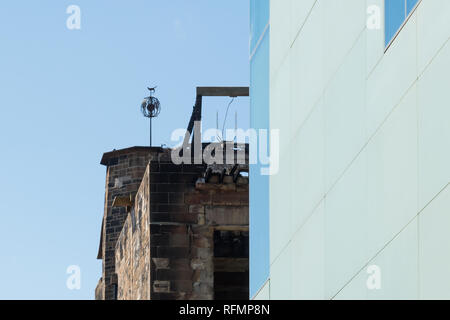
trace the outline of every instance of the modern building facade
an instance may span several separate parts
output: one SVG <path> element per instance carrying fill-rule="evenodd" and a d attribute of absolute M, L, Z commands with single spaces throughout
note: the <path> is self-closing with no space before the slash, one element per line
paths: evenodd
<path fill-rule="evenodd" d="M 250 170 L 250 296 L 258 299 L 450 299 L 450 99 L 448 81 L 450 71 L 450 0 L 252 0 L 251 5 L 251 118 L 253 128 L 280 129 L 279 173 L 267 177 L 261 176 L 258 170 Z"/>
<path fill-rule="evenodd" d="M 251 100 L 250 115 L 251 127 L 257 129 L 269 129 L 269 55 L 270 51 L 269 26 L 269 0 L 250 0 L 251 14 L 250 43 L 251 87 L 250 85 Z M 250 164 L 250 178 L 252 182 L 249 192 L 249 196 L 251 205 L 250 216 L 250 220 L 253 228 L 250 234 L 250 296 L 253 296 L 267 281 L 269 277 L 269 252 L 268 248 L 270 244 L 268 235 L 269 233 L 269 177 L 260 174 L 261 164 Z"/>

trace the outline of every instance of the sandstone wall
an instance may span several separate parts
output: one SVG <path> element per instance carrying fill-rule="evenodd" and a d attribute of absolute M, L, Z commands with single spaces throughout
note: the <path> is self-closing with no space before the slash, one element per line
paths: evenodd
<path fill-rule="evenodd" d="M 248 206 L 248 179 L 240 176 L 220 175 L 211 174 L 205 179 L 206 165 L 174 165 L 166 155 L 152 158 L 148 165 L 137 192 L 134 203 L 126 214 L 114 247 L 114 272 L 110 281 L 117 284 L 116 299 L 131 300 L 150 299 L 154 300 L 191 299 L 214 299 L 215 295 L 220 298 L 248 298 L 248 225 L 249 221 Z M 119 211 L 123 212 L 127 208 L 111 208 L 111 212 Z"/>
<path fill-rule="evenodd" d="M 150 299 L 150 234 L 149 215 L 150 211 L 149 182 L 149 168 L 148 166 L 139 189 L 136 195 L 134 205 L 128 215 L 116 245 L 115 254 L 115 261 L 118 284 L 117 299 L 122 300 L 137 300 Z"/>

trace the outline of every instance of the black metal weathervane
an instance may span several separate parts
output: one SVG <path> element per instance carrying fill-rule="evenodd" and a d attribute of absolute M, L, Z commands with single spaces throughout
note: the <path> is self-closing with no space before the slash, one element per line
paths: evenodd
<path fill-rule="evenodd" d="M 145 98 L 141 105 L 141 111 L 144 116 L 148 118 L 149 118 L 150 124 L 150 148 L 152 145 L 152 118 L 154 118 L 158 116 L 160 112 L 160 108 L 161 108 L 159 100 L 155 97 L 153 95 L 156 89 L 156 87 L 151 88 L 147 88 L 150 92 L 150 96 L 149 96 Z"/>

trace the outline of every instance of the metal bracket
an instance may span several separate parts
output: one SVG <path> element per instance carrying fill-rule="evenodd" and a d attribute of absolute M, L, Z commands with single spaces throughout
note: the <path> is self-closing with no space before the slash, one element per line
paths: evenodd
<path fill-rule="evenodd" d="M 194 150 L 194 144 L 195 138 L 193 134 L 193 130 L 195 122 L 200 122 L 202 118 L 202 98 L 207 96 L 212 97 L 233 97 L 231 98 L 240 97 L 249 97 L 249 87 L 197 87 L 197 91 L 196 102 L 193 108 L 193 111 L 190 119 L 185 137 L 183 143 L 183 147 L 186 147 L 189 143 L 190 138 L 192 135 L 192 145 L 191 149 Z"/>

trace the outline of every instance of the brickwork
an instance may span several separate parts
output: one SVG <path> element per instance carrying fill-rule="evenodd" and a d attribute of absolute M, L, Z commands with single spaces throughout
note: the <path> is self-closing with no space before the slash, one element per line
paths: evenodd
<path fill-rule="evenodd" d="M 170 162 L 152 162 L 150 182 L 152 192 L 150 196 L 151 208 L 150 221 L 151 237 L 150 241 L 151 249 L 151 299 L 194 299 L 192 282 L 195 275 L 191 263 L 191 258 L 194 253 L 192 244 L 194 237 L 194 228 L 198 221 L 198 213 L 189 211 L 189 206 L 185 202 L 185 194 L 194 190 L 196 181 L 202 176 L 206 169 L 205 165 L 175 165 Z M 210 298 L 205 295 L 205 299 Z"/>
<path fill-rule="evenodd" d="M 139 152 L 126 155 L 129 163 L 136 164 L 133 171 L 128 171 L 123 167 L 115 167 L 121 165 L 120 158 L 108 166 L 105 211 L 106 225 L 103 229 L 104 275 L 104 299 L 151 299 L 155 300 L 176 299 L 214 299 L 215 295 L 224 297 L 233 292 L 239 292 L 237 296 L 248 298 L 248 178 L 221 173 L 215 174 L 205 165 L 176 165 L 171 162 L 167 150 L 148 157 Z M 116 196 L 130 195 L 135 190 L 134 204 L 129 207 L 112 207 L 112 202 Z M 134 174 L 123 190 L 115 190 L 110 182 L 130 174 Z M 238 255 L 234 248 L 236 241 L 241 243 Z M 141 156 L 144 162 L 150 159 L 146 169 L 142 166 Z M 230 287 L 230 276 L 236 283 Z M 215 252 L 220 247 L 226 248 L 219 253 Z M 139 186 L 135 185 L 140 174 Z M 205 172 L 211 173 L 205 178 Z"/>
<path fill-rule="evenodd" d="M 160 148 L 149 148 L 135 147 L 131 148 L 107 153 L 103 156 L 101 163 L 107 167 L 106 172 L 105 201 L 104 212 L 98 258 L 103 260 L 101 285 L 100 286 L 104 292 L 98 296 L 102 296 L 105 300 L 116 299 L 117 295 L 117 278 L 115 268 L 115 249 L 117 240 L 122 230 L 125 221 L 127 217 L 127 212 L 126 208 L 112 208 L 112 204 L 115 197 L 129 195 L 137 192 L 141 184 L 143 176 L 150 158 L 154 157 L 158 157 L 161 152 Z"/>
<path fill-rule="evenodd" d="M 95 290 L 95 299 L 98 300 L 104 300 L 104 283 L 103 278 L 101 278 L 98 283 Z"/>
<path fill-rule="evenodd" d="M 151 299 L 214 299 L 214 230 L 219 229 L 239 230 L 248 228 L 248 180 L 244 179 L 243 184 L 236 184 L 232 180 L 227 183 L 203 183 L 201 178 L 206 168 L 202 166 L 176 166 L 169 164 L 160 164 L 158 173 L 167 177 L 163 180 L 156 174 L 158 183 L 152 183 L 152 188 L 155 192 L 151 197 L 151 255 L 152 259 L 151 272 Z"/>
<path fill-rule="evenodd" d="M 150 249 L 149 245 L 150 233 L 149 217 L 150 211 L 149 194 L 149 171 L 147 167 L 140 187 L 136 195 L 134 206 L 129 213 L 125 222 L 121 233 L 116 244 L 115 257 L 116 272 L 118 276 L 118 282 L 117 299 L 126 300 L 133 300 L 150 299 Z"/>

